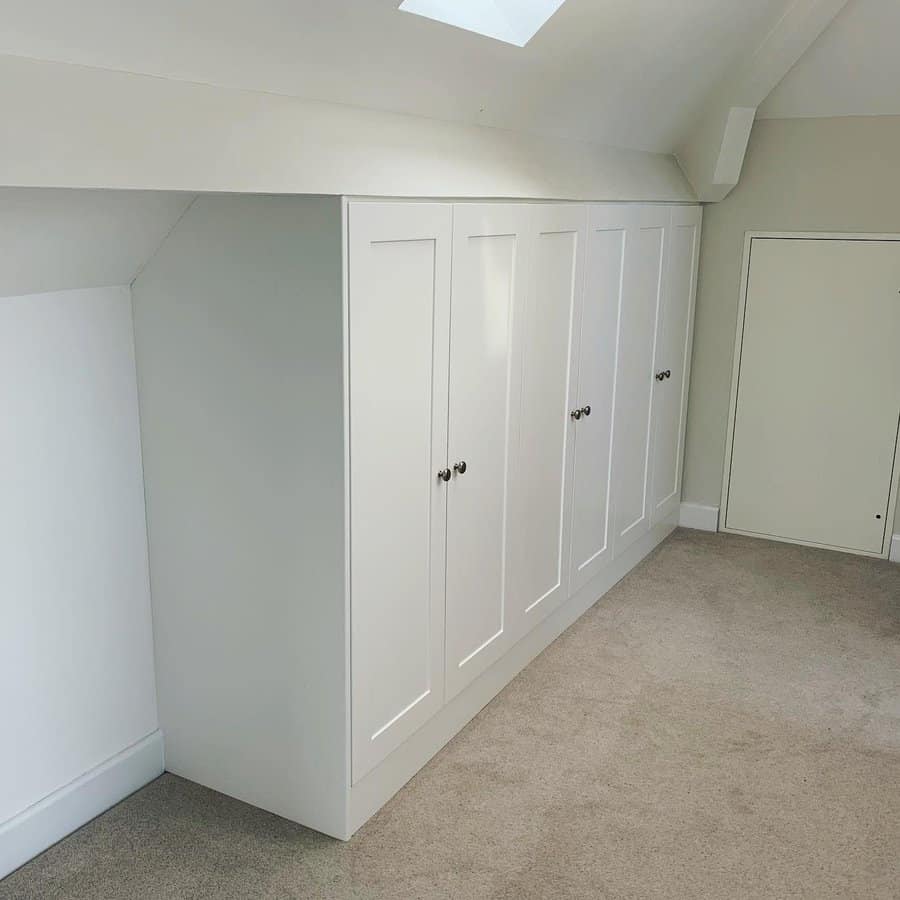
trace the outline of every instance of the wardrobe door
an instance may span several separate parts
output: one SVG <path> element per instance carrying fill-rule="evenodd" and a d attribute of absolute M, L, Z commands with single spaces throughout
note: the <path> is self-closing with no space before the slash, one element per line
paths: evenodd
<path fill-rule="evenodd" d="M 382 204 L 360 202 L 349 205 L 348 299 L 350 462 L 352 773 L 354 784 L 417 729 L 442 705 L 444 697 L 444 604 L 446 499 L 449 485 L 437 475 L 447 464 L 447 422 L 451 225 L 451 206 L 432 204 Z"/>
<path fill-rule="evenodd" d="M 573 421 L 574 460 L 573 516 L 570 593 L 574 593 L 596 576 L 611 559 L 612 541 L 611 491 L 613 420 L 616 380 L 616 360 L 624 283 L 624 270 L 630 209 L 621 205 L 591 208 L 588 236 L 585 283 L 579 329 L 574 336 L 579 364 L 577 396 L 573 406 L 581 414 Z"/>
<path fill-rule="evenodd" d="M 670 215 L 668 208 L 647 206 L 634 208 L 635 222 L 629 230 L 625 259 L 625 284 L 619 335 L 616 399 L 615 403 L 613 476 L 614 490 L 614 522 L 613 552 L 616 557 L 650 530 L 652 504 L 650 493 L 654 347 L 661 292 L 666 232 Z"/>
<path fill-rule="evenodd" d="M 588 208 L 580 204 L 562 205 L 533 205 L 532 210 L 532 239 L 529 246 L 528 288 L 520 298 L 525 303 L 517 327 L 515 362 L 521 373 L 512 429 L 516 442 L 511 474 L 512 510 L 510 575 L 508 593 L 514 633 L 519 635 L 529 630 L 561 604 L 567 597 L 571 519 L 571 483 L 575 422 L 570 416 L 576 398 L 573 332 L 583 290 Z"/>
<path fill-rule="evenodd" d="M 452 311 L 450 369 L 449 460 L 453 475 L 448 490 L 446 639 L 446 680 L 448 697 L 453 696 L 505 652 L 510 642 L 507 597 L 508 495 L 510 480 L 510 454 L 514 444 L 510 429 L 512 407 L 518 388 L 512 358 L 516 310 L 521 307 L 521 294 L 525 285 L 527 205 L 463 205 L 454 206 Z"/>
<path fill-rule="evenodd" d="M 680 504 L 684 438 L 689 382 L 694 303 L 699 252 L 701 213 L 700 207 L 674 207 L 667 237 L 665 275 L 656 345 L 653 454 L 653 525 L 677 512 Z"/>

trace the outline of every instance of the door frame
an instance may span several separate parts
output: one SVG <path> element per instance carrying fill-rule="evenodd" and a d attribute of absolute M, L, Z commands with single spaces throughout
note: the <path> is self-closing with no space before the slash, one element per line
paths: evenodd
<path fill-rule="evenodd" d="M 833 550 L 872 558 L 889 559 L 897 510 L 898 489 L 900 489 L 900 419 L 898 426 L 883 544 L 881 553 L 873 553 L 809 541 L 798 540 L 760 534 L 727 527 L 727 518 L 734 438 L 736 412 L 751 263 L 753 241 L 759 239 L 876 242 L 900 242 L 900 234 L 821 232 L 752 231 L 745 233 L 731 382 L 723 475 L 720 505 L 721 510 L 719 531 L 811 547 Z"/>

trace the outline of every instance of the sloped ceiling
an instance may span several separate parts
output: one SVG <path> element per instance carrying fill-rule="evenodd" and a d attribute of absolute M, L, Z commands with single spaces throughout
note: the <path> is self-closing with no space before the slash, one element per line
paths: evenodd
<path fill-rule="evenodd" d="M 769 118 L 900 115 L 900 0 L 852 0 L 775 89 L 760 109 L 760 117 Z"/>
<path fill-rule="evenodd" d="M 0 297 L 69 289 L 129 284 L 140 269 L 154 253 L 193 199 L 189 193 L 1 188 L 0 196 Z"/>
<path fill-rule="evenodd" d="M 252 3 L 193 0 L 0 0 L 0 53 L 321 100 L 631 148 L 671 152 L 679 135 L 695 116 L 717 80 L 745 54 L 751 52 L 786 10 L 790 0 L 568 0 L 525 49 L 515 47 L 396 10 L 400 0 L 258 0 Z"/>

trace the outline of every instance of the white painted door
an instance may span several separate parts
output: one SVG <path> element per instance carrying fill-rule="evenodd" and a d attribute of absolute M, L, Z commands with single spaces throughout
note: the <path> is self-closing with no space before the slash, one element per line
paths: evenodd
<path fill-rule="evenodd" d="M 900 241 L 760 238 L 751 240 L 749 274 L 739 354 L 725 520 L 726 530 L 881 556 L 887 553 L 896 492 L 898 426 L 900 407 Z"/>
<path fill-rule="evenodd" d="M 511 557 L 508 593 L 514 633 L 518 636 L 532 628 L 566 599 L 569 569 L 571 483 L 575 424 L 569 415 L 576 401 L 573 332 L 583 290 L 587 211 L 583 205 L 536 205 L 532 207 L 527 290 L 520 295 L 526 306 L 517 320 L 515 363 L 520 373 L 512 430 L 516 443 L 511 474 Z"/>
<path fill-rule="evenodd" d="M 446 682 L 449 699 L 504 653 L 510 642 L 507 575 L 511 433 L 511 417 L 518 376 L 512 362 L 516 310 L 523 306 L 529 206 L 464 204 L 454 207 L 452 308 L 450 367 L 449 462 L 455 473 L 448 487 L 446 617 Z"/>
<path fill-rule="evenodd" d="M 590 211 L 585 280 L 581 312 L 577 319 L 579 326 L 573 337 L 578 365 L 577 394 L 572 408 L 581 411 L 577 420 L 571 421 L 574 438 L 573 520 L 571 547 L 571 594 L 580 589 L 601 571 L 611 558 L 612 541 L 611 494 L 613 419 L 620 310 L 623 298 L 625 258 L 630 210 L 627 206 L 595 206 Z"/>
<path fill-rule="evenodd" d="M 614 420 L 614 455 L 613 459 L 614 517 L 613 552 L 616 557 L 650 530 L 652 510 L 651 487 L 651 452 L 655 342 L 661 293 L 666 233 L 671 211 L 665 207 L 641 206 L 632 209 L 634 220 L 628 232 L 625 259 L 624 291 L 619 333 L 617 380 Z"/>
<path fill-rule="evenodd" d="M 449 486 L 436 475 L 447 466 L 447 421 L 451 230 L 450 205 L 352 203 L 349 208 L 349 320 L 351 613 L 352 771 L 354 784 L 439 710 L 444 698 L 444 606 L 446 501 Z"/>
<path fill-rule="evenodd" d="M 699 207 L 673 207 L 666 242 L 665 274 L 656 346 L 654 397 L 653 471 L 652 475 L 653 497 L 652 525 L 664 520 L 678 511 L 680 505 L 684 439 L 688 397 L 694 306 L 700 239 L 701 211 Z"/>

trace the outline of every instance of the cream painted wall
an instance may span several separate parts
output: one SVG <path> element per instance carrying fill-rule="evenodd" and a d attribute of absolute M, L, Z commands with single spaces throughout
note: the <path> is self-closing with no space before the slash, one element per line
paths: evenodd
<path fill-rule="evenodd" d="M 858 118 L 762 120 L 755 124 L 740 184 L 726 199 L 705 209 L 686 445 L 684 496 L 690 502 L 719 506 L 744 239 L 746 230 L 900 233 L 900 180 L 896 163 L 900 158 L 900 117 L 866 117 Z M 900 514 L 893 532 L 900 533 Z"/>

